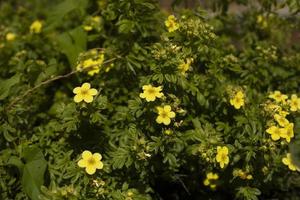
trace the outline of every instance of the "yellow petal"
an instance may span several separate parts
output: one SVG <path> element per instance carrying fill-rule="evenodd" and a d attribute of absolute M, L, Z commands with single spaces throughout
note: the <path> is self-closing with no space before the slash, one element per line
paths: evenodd
<path fill-rule="evenodd" d="M 141 98 L 145 98 L 145 94 L 144 93 L 140 93 L 139 97 Z"/>
<path fill-rule="evenodd" d="M 141 88 L 144 90 L 147 90 L 153 86 L 149 85 L 145 85 Z"/>
<path fill-rule="evenodd" d="M 168 115 L 169 118 L 174 118 L 175 116 L 175 112 L 169 112 Z"/>
<path fill-rule="evenodd" d="M 158 106 L 155 108 L 157 109 L 159 114 L 163 112 L 164 109 L 162 107 Z"/>
<path fill-rule="evenodd" d="M 90 166 L 86 167 L 86 172 L 90 175 L 94 174 L 96 172 L 96 168 L 93 166 Z"/>
<path fill-rule="evenodd" d="M 86 150 L 82 153 L 82 158 L 85 160 L 91 157 L 92 155 L 92 153 L 90 151 Z"/>
<path fill-rule="evenodd" d="M 91 103 L 93 100 L 93 96 L 89 95 L 85 95 L 83 98 L 83 100 L 87 103 Z"/>
<path fill-rule="evenodd" d="M 164 117 L 163 122 L 165 125 L 169 125 L 171 121 L 170 118 L 165 118 Z"/>
<path fill-rule="evenodd" d="M 83 83 L 81 87 L 83 90 L 89 90 L 91 87 L 92 86 L 88 83 Z"/>
<path fill-rule="evenodd" d="M 156 122 L 160 124 L 163 123 L 163 118 L 160 116 L 159 115 L 156 119 Z"/>
<path fill-rule="evenodd" d="M 166 105 L 165 107 L 164 105 L 164 111 L 168 113 L 169 112 L 171 111 L 171 106 L 170 105 Z"/>
<path fill-rule="evenodd" d="M 155 98 L 155 94 L 150 94 L 152 95 L 147 94 L 146 96 L 146 100 L 147 102 L 154 101 L 156 97 Z"/>
<path fill-rule="evenodd" d="M 97 94 L 98 91 L 96 89 L 92 88 L 88 91 L 89 94 L 93 96 Z"/>
<path fill-rule="evenodd" d="M 208 179 L 205 179 L 203 183 L 205 186 L 208 186 L 210 183 Z"/>
<path fill-rule="evenodd" d="M 83 100 L 83 96 L 80 94 L 78 94 L 74 96 L 74 101 L 77 103 L 81 102 Z"/>
<path fill-rule="evenodd" d="M 98 169 L 102 169 L 103 167 L 103 162 L 99 161 L 97 163 L 96 161 L 95 167 Z"/>
<path fill-rule="evenodd" d="M 87 166 L 87 164 L 86 160 L 82 159 L 80 160 L 79 160 L 77 164 L 78 164 L 78 166 L 82 168 Z"/>
<path fill-rule="evenodd" d="M 97 153 L 94 153 L 93 156 L 94 159 L 98 161 L 100 161 L 102 158 L 101 154 Z"/>
<path fill-rule="evenodd" d="M 77 94 L 81 91 L 81 87 L 75 87 L 73 90 L 74 95 L 75 94 Z"/>

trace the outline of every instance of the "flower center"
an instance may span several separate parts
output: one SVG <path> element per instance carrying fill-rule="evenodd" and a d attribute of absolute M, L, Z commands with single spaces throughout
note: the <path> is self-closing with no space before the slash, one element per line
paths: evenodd
<path fill-rule="evenodd" d="M 150 89 L 149 88 L 147 92 L 150 94 L 154 94 L 155 92 L 155 90 L 151 88 Z"/>
<path fill-rule="evenodd" d="M 92 158 L 89 158 L 87 162 L 88 162 L 89 165 L 94 165 L 96 163 L 95 159 L 91 157 Z"/>
<path fill-rule="evenodd" d="M 88 90 L 84 89 L 82 89 L 81 92 L 82 95 L 84 95 L 88 94 Z"/>
<path fill-rule="evenodd" d="M 163 118 L 166 118 L 168 115 L 168 113 L 164 111 L 159 115 Z"/>
<path fill-rule="evenodd" d="M 224 162 L 226 159 L 227 155 L 226 154 L 222 154 L 221 156 L 221 160 Z"/>

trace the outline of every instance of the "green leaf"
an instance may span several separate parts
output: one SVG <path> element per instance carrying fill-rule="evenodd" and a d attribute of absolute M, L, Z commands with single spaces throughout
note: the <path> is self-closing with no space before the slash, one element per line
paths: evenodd
<path fill-rule="evenodd" d="M 88 1 L 86 0 L 64 0 L 62 2 L 50 9 L 48 14 L 47 21 L 48 27 L 45 28 L 46 31 L 50 30 L 63 23 L 64 23 L 64 20 L 63 19 L 66 15 L 75 10 L 79 10 L 83 15 L 85 12 L 85 10 L 88 4 Z"/>
<path fill-rule="evenodd" d="M 70 31 L 64 33 L 59 36 L 57 40 L 59 46 L 61 51 L 67 56 L 69 62 L 72 66 L 76 63 L 79 53 L 83 52 L 86 50 L 87 40 L 87 36 L 86 32 L 81 28 L 83 27 L 78 27 Z"/>
<path fill-rule="evenodd" d="M 17 74 L 8 79 L 4 80 L 0 80 L 0 100 L 2 100 L 6 98 L 9 94 L 11 87 L 17 84 L 20 80 L 21 75 L 19 74 Z"/>
<path fill-rule="evenodd" d="M 26 162 L 23 169 L 23 173 L 21 181 L 22 186 L 25 193 L 33 200 L 39 200 L 40 190 L 40 189 L 44 182 L 44 175 L 47 165 L 47 164 L 46 160 L 45 160 L 41 150 L 37 147 L 26 147 L 23 152 L 23 156 Z"/>
<path fill-rule="evenodd" d="M 133 21 L 125 19 L 120 21 L 116 24 L 119 26 L 118 31 L 121 33 L 127 33 L 132 32 L 132 31 L 134 27 L 135 26 Z"/>

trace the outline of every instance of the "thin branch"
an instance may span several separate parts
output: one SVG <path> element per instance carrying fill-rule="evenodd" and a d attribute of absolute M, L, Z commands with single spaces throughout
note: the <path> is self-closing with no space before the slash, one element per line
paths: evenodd
<path fill-rule="evenodd" d="M 83 68 L 85 69 L 75 70 L 70 72 L 64 75 L 60 75 L 44 81 L 30 89 L 24 92 L 22 95 L 18 96 L 11 101 L 11 103 L 9 103 L 5 110 L 8 111 L 12 108 L 11 107 L 21 100 L 34 91 L 41 87 L 57 80 L 58 80 L 62 79 L 67 78 L 78 72 L 84 70 L 82 71 L 88 70 L 88 69 L 99 65 L 90 65 L 90 66 Z M 109 63 L 117 59 L 118 58 L 113 58 L 108 60 L 107 60 L 102 63 L 102 65 Z"/>

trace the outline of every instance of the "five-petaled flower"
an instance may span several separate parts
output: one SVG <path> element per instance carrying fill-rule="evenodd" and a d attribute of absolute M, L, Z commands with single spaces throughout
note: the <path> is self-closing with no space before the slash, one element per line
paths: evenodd
<path fill-rule="evenodd" d="M 272 139 L 272 140 L 276 141 L 280 139 L 280 137 L 284 137 L 285 134 L 286 136 L 286 130 L 285 128 L 281 128 L 276 126 L 272 126 L 265 131 L 270 134 Z"/>
<path fill-rule="evenodd" d="M 244 93 L 242 91 L 238 91 L 232 99 L 230 99 L 230 104 L 234 106 L 236 109 L 240 109 L 245 103 L 244 98 Z"/>
<path fill-rule="evenodd" d="M 85 101 L 87 103 L 91 103 L 93 100 L 93 95 L 94 97 L 97 93 L 97 90 L 93 88 L 90 87 L 92 86 L 88 83 L 83 83 L 81 87 L 77 87 L 73 89 L 73 93 L 77 95 L 74 96 L 74 100 L 77 104 L 78 103 L 82 101 Z"/>
<path fill-rule="evenodd" d="M 94 174 L 96 171 L 96 169 L 102 169 L 103 167 L 103 163 L 101 161 L 102 158 L 101 154 L 97 153 L 92 154 L 90 151 L 85 150 L 82 154 L 82 159 L 78 161 L 78 166 L 82 168 L 85 168 L 86 172 L 90 175 Z"/>
<path fill-rule="evenodd" d="M 288 97 L 288 96 L 283 94 L 279 91 L 273 91 L 275 92 L 271 93 L 268 97 L 275 100 L 277 103 L 281 103 L 279 102 L 285 103 L 285 101 Z"/>
<path fill-rule="evenodd" d="M 157 107 L 158 113 L 158 115 L 156 119 L 156 122 L 160 124 L 162 123 L 166 125 L 169 125 L 171 121 L 172 120 L 170 119 L 175 117 L 175 111 L 174 113 L 171 109 L 171 106 L 170 105 L 166 105 L 163 107 Z"/>
<path fill-rule="evenodd" d="M 104 61 L 104 54 L 102 53 L 100 53 L 96 59 L 94 59 L 90 58 L 85 60 L 81 62 L 77 65 L 77 70 L 81 71 L 86 70 L 88 74 L 88 75 L 93 76 L 94 74 L 98 74 L 102 65 Z"/>
<path fill-rule="evenodd" d="M 187 60 L 186 58 L 186 62 L 182 62 L 178 67 L 179 72 L 180 71 L 182 75 L 186 75 L 185 74 L 190 68 L 191 64 L 193 60 L 192 58 L 188 58 Z"/>
<path fill-rule="evenodd" d="M 292 140 L 290 139 L 294 137 L 294 132 L 293 128 L 294 130 L 294 124 L 292 123 L 290 123 L 284 128 L 285 130 L 281 136 L 283 138 L 285 138 L 288 143 Z"/>
<path fill-rule="evenodd" d="M 165 24 L 168 30 L 168 32 L 173 32 L 179 28 L 179 25 L 176 21 L 176 17 L 174 15 L 170 15 L 165 22 Z"/>
<path fill-rule="evenodd" d="M 296 171 L 300 171 L 300 169 L 294 164 L 292 160 L 291 155 L 290 153 L 287 153 L 286 157 L 282 158 L 282 161 L 284 165 L 287 165 L 290 170 L 294 171 L 298 170 Z"/>
<path fill-rule="evenodd" d="M 223 167 L 229 163 L 229 159 L 228 155 L 229 151 L 227 147 L 226 146 L 222 147 L 221 146 L 217 146 L 217 151 L 216 160 L 220 165 L 221 168 L 225 168 Z"/>
<path fill-rule="evenodd" d="M 162 88 L 161 86 L 155 87 L 151 85 L 145 85 L 141 88 L 143 89 L 143 93 L 140 93 L 140 98 L 145 98 L 147 102 L 154 101 L 155 101 L 156 97 L 159 98 L 161 98 L 163 95 L 162 91 L 161 93 Z"/>
<path fill-rule="evenodd" d="M 30 32 L 33 33 L 40 33 L 42 29 L 42 22 L 38 20 L 37 20 L 33 22 L 30 27 Z"/>
<path fill-rule="evenodd" d="M 294 94 L 291 96 L 291 100 L 289 100 L 290 109 L 291 111 L 295 111 L 300 110 L 300 98 L 298 98 L 296 94 Z"/>
<path fill-rule="evenodd" d="M 289 122 L 286 118 L 281 115 L 277 114 L 276 115 L 275 113 L 274 118 L 278 124 L 282 127 L 284 127 L 288 125 L 289 123 Z"/>

